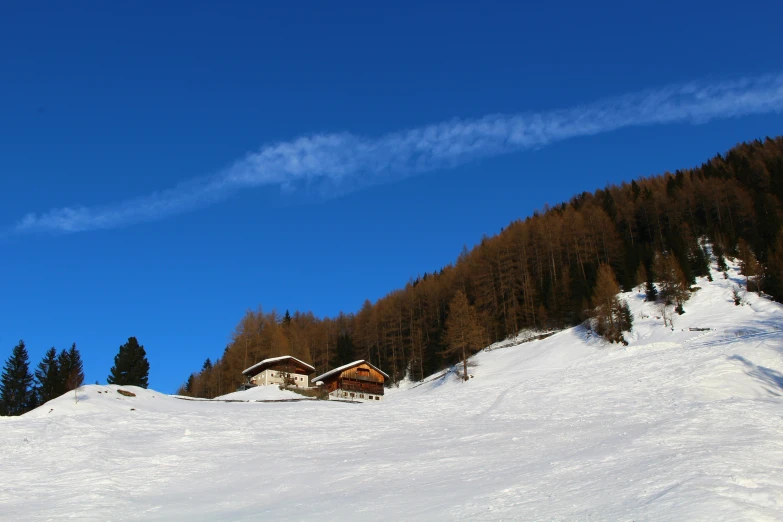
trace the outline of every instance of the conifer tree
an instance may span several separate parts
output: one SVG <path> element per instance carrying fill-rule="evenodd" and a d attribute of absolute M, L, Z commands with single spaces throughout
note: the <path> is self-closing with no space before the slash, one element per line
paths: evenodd
<path fill-rule="evenodd" d="M 646 300 L 649 302 L 655 302 L 658 296 L 658 292 L 652 280 L 648 279 L 645 285 Z"/>
<path fill-rule="evenodd" d="M 753 252 L 746 241 L 742 239 L 740 239 L 737 246 L 740 262 L 741 273 L 747 277 L 747 287 L 749 291 L 760 290 L 758 278 L 757 276 L 761 273 L 761 266 Z"/>
<path fill-rule="evenodd" d="M 681 269 L 675 257 L 666 253 L 656 253 L 654 261 L 654 270 L 660 285 L 660 311 L 665 325 L 673 327 L 673 318 L 670 311 L 670 307 L 674 306 L 674 311 L 681 315 L 685 313 L 684 307 L 684 303 L 689 297 L 689 288 Z"/>
<path fill-rule="evenodd" d="M 635 279 L 635 286 L 640 287 L 644 286 L 648 280 L 647 271 L 643 263 L 640 263 L 637 269 Z"/>
<path fill-rule="evenodd" d="M 602 263 L 599 267 L 595 286 L 593 290 L 593 303 L 597 333 L 612 342 L 627 344 L 623 336 L 623 331 L 631 331 L 632 319 L 627 303 L 619 299 L 617 295 L 620 289 L 615 277 L 614 272 L 610 266 Z"/>
<path fill-rule="evenodd" d="M 725 273 L 727 272 L 728 268 L 727 264 L 725 259 L 723 246 L 719 240 L 716 240 L 713 244 L 713 254 L 716 259 L 718 270 Z"/>
<path fill-rule="evenodd" d="M 119 352 L 115 357 L 115 362 L 106 381 L 110 384 L 127 385 L 139 386 L 146 389 L 148 385 L 148 377 L 150 368 L 143 345 L 140 345 L 135 337 L 129 337 L 128 342 L 120 346 Z"/>
<path fill-rule="evenodd" d="M 14 347 L 12 354 L 6 362 L 0 380 L 0 414 L 10 416 L 23 414 L 32 409 L 36 406 L 36 400 L 33 388 L 33 378 L 29 369 L 29 358 L 24 341 L 20 340 L 19 344 Z"/>
<path fill-rule="evenodd" d="M 710 269 L 710 262 L 709 255 L 705 250 L 705 249 L 697 244 L 691 251 L 689 258 L 691 265 L 693 276 L 708 276 Z M 692 284 L 696 282 L 693 280 Z"/>
<path fill-rule="evenodd" d="M 762 270 L 761 279 L 763 285 L 764 291 L 774 297 L 778 301 L 783 302 L 783 229 L 778 237 L 776 242 L 770 252 Z"/>
<path fill-rule="evenodd" d="M 56 350 L 53 346 L 45 353 L 44 357 L 38 365 L 35 371 L 35 387 L 39 404 L 43 404 L 62 395 L 66 391 L 60 368 L 60 363 Z"/>
<path fill-rule="evenodd" d="M 458 290 L 449 305 L 449 312 L 446 321 L 446 336 L 447 348 L 442 353 L 446 355 L 459 354 L 463 365 L 463 380 L 468 380 L 467 360 L 473 350 L 481 348 L 484 341 L 481 329 L 478 322 L 475 311 L 468 301 L 466 295 L 462 290 Z"/>
<path fill-rule="evenodd" d="M 337 339 L 336 354 L 337 359 L 336 364 L 339 366 L 350 363 L 356 359 L 355 354 L 355 350 L 352 338 L 347 332 L 339 334 Z"/>
<path fill-rule="evenodd" d="M 76 389 L 83 385 L 84 381 L 83 363 L 79 352 L 74 342 L 70 349 L 61 351 L 58 357 L 62 382 L 65 392 Z"/>

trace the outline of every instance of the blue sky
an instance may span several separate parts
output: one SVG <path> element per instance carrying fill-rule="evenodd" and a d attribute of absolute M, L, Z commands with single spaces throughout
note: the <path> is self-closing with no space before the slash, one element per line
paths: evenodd
<path fill-rule="evenodd" d="M 170 393 L 208 357 L 218 357 L 246 308 L 311 310 L 319 316 L 357 310 L 365 298 L 375 300 L 415 276 L 453 261 L 462 248 L 545 205 L 615 182 L 694 165 L 745 140 L 781 134 L 783 55 L 777 51 L 781 3 L 652 3 L 509 5 L 505 3 L 337 3 L 285 2 L 209 3 L 5 2 L 0 20 L 0 251 L 0 358 L 5 359 L 18 339 L 25 338 L 35 364 L 50 345 L 62 348 L 76 341 L 82 352 L 88 382 L 104 382 L 120 344 L 134 334 L 149 352 L 151 387 Z"/>

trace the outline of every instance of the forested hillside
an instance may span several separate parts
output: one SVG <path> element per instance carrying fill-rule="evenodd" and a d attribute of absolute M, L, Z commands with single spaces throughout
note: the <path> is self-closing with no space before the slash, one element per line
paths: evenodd
<path fill-rule="evenodd" d="M 739 145 L 699 167 L 642 179 L 573 197 L 569 202 L 544 209 L 523 220 L 514 221 L 497 235 L 483 238 L 480 244 L 437 273 L 423 275 L 374 303 L 366 300 L 357 313 L 340 313 L 337 317 L 320 319 L 308 311 L 282 315 L 275 312 L 249 311 L 238 323 L 231 341 L 218 361 L 207 361 L 201 371 L 191 375 L 179 393 L 210 398 L 233 390 L 241 381 L 241 371 L 262 358 L 289 354 L 313 364 L 319 372 L 361 357 L 384 369 L 395 383 L 406 376 L 418 380 L 457 360 L 457 354 L 447 356 L 446 329 L 451 301 L 460 289 L 466 294 L 476 318 L 481 342 L 473 350 L 528 329 L 559 328 L 579 323 L 588 316 L 600 265 L 608 264 L 624 289 L 659 280 L 663 257 L 685 285 L 698 275 L 706 275 L 708 255 L 698 239 L 708 237 L 719 263 L 726 252 L 745 260 L 746 272 L 758 271 L 757 284 L 776 300 L 783 300 L 783 236 L 780 231 L 783 207 L 783 137 Z"/>

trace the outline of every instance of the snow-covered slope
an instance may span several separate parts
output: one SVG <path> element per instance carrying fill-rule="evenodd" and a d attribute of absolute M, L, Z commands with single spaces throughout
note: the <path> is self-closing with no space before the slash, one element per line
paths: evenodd
<path fill-rule="evenodd" d="M 189 405 L 184 403 L 193 401 L 134 386 L 104 385 L 85 385 L 75 392 L 71 392 L 50 401 L 24 416 L 26 418 L 49 418 L 59 416 L 105 413 L 124 415 L 129 412 L 150 412 L 168 414 L 176 414 L 185 411 L 203 411 L 205 407 L 198 405 Z M 280 390 L 278 386 L 264 386 L 224 395 L 211 401 L 206 399 L 198 399 L 197 402 L 237 401 L 273 401 L 308 400 L 308 398 L 288 390 Z"/>
<path fill-rule="evenodd" d="M 289 390 L 281 390 L 277 385 L 269 385 L 267 386 L 259 386 L 242 391 L 230 393 L 216 398 L 218 400 L 262 401 L 289 400 L 297 399 L 298 400 L 306 400 L 308 398 Z"/>
<path fill-rule="evenodd" d="M 654 306 L 635 294 L 626 294 L 636 319 L 629 346 L 609 345 L 579 327 L 560 332 L 546 339 L 491 349 L 474 356 L 473 379 L 463 384 L 451 374 L 389 392 L 382 403 L 362 404 L 314 401 L 276 403 L 184 401 L 151 391 L 132 389 L 138 396 L 118 399 L 115 387 L 86 387 L 78 404 L 66 395 L 21 418 L 0 418 L 0 515 L 15 520 L 38 518 L 197 520 L 317 519 L 460 520 L 783 520 L 783 307 L 750 294 L 744 306 L 733 306 L 731 287 L 742 279 L 733 266 L 728 281 L 715 271 L 713 284 L 701 279 L 682 316 L 674 315 L 674 328 L 664 328 Z"/>

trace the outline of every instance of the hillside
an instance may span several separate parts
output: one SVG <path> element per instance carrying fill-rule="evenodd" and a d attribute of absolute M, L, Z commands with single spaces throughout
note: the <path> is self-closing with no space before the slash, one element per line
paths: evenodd
<path fill-rule="evenodd" d="M 204 520 L 309 519 L 330 520 L 372 516 L 384 520 L 778 520 L 783 509 L 783 449 L 780 444 L 783 379 L 783 307 L 750 293 L 741 307 L 732 303 L 732 285 L 743 280 L 734 264 L 727 279 L 713 269 L 714 283 L 700 277 L 697 290 L 671 328 L 664 328 L 654 305 L 644 302 L 641 294 L 626 293 L 636 321 L 628 346 L 610 345 L 579 327 L 561 331 L 546 339 L 485 350 L 473 357 L 472 378 L 464 384 L 448 373 L 390 391 L 380 404 L 355 404 L 315 401 L 269 403 L 251 402 L 185 401 L 149 390 L 126 388 L 137 397 L 122 397 L 110 386 L 85 386 L 77 405 L 68 394 L 20 418 L 0 418 L 0 504 L 7 519 L 185 519 Z"/>
<path fill-rule="evenodd" d="M 366 301 L 354 311 L 340 312 L 334 317 L 318 318 L 308 312 L 279 313 L 260 309 L 248 311 L 238 324 L 229 343 L 202 371 L 181 378 L 191 384 L 179 393 L 210 398 L 233 390 L 239 382 L 242 370 L 253 361 L 281 355 L 292 355 L 313 365 L 319 373 L 357 359 L 366 359 L 387 372 L 395 384 L 406 379 L 419 380 L 456 362 L 456 356 L 448 355 L 447 326 L 456 294 L 463 291 L 476 316 L 482 340 L 472 348 L 498 342 L 527 329 L 559 329 L 581 323 L 595 296 L 600 266 L 608 265 L 624 290 L 662 278 L 655 260 L 666 254 L 684 284 L 695 284 L 695 278 L 707 275 L 710 254 L 703 248 L 702 238 L 710 239 L 715 256 L 730 255 L 756 263 L 764 292 L 783 302 L 783 137 L 740 144 L 695 168 L 683 169 L 575 195 L 570 201 L 546 207 L 503 228 L 499 234 L 484 237 L 471 251 L 466 248 L 452 264 L 414 278 L 375 302 Z"/>

